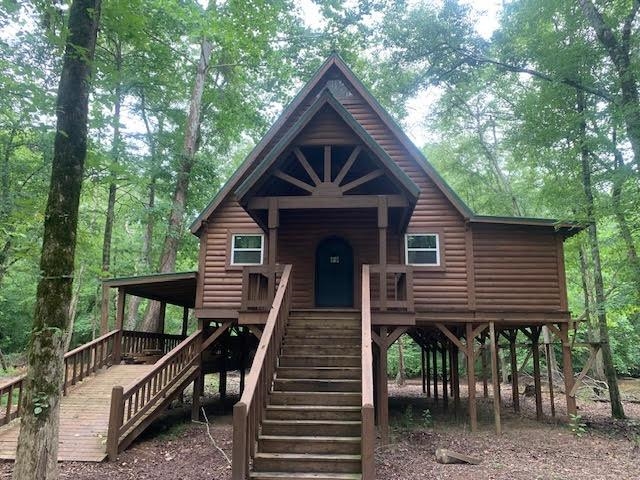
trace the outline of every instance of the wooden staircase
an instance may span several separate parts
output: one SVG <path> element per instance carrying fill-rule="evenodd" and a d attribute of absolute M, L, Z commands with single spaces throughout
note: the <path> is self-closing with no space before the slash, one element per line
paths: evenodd
<path fill-rule="evenodd" d="M 361 479 L 361 384 L 361 318 L 359 312 L 294 311 L 290 315 L 272 388 L 267 402 L 265 416 L 260 430 L 250 478 L 262 480 L 288 479 L 347 480 Z"/>

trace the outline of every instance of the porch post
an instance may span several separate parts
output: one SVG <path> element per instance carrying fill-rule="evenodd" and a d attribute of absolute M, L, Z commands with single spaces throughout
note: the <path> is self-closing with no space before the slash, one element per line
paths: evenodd
<path fill-rule="evenodd" d="M 188 324 L 189 309 L 190 308 L 185 306 L 183 310 L 182 329 L 181 333 L 183 337 L 186 337 Z"/>
<path fill-rule="evenodd" d="M 386 197 L 380 196 L 378 199 L 378 218 L 379 240 L 379 262 L 382 266 L 387 264 L 387 239 L 388 217 L 388 206 Z"/>
<path fill-rule="evenodd" d="M 444 338 L 441 345 L 441 357 L 442 385 L 442 391 L 443 405 L 445 412 L 448 408 L 448 389 L 447 366 L 447 361 L 448 343 Z"/>
<path fill-rule="evenodd" d="M 271 197 L 268 204 L 268 228 L 269 232 L 268 243 L 268 264 L 274 266 L 277 261 L 277 232 L 279 225 L 279 214 L 278 199 Z"/>
<path fill-rule="evenodd" d="M 378 421 L 381 439 L 382 444 L 388 444 L 389 438 L 388 398 L 388 383 L 387 360 L 387 352 L 388 348 L 387 337 L 387 327 L 381 327 L 379 336 L 381 340 L 378 345 L 379 349 L 378 370 L 378 397 L 376 403 L 378 411 Z"/>
<path fill-rule="evenodd" d="M 161 302 L 160 306 L 159 319 L 159 332 L 157 333 L 164 334 L 165 332 L 166 305 L 167 306 L 166 302 Z M 166 352 L 164 351 L 165 347 L 165 342 L 163 337 L 160 337 L 158 344 L 159 348 L 162 352 L 163 356 Z"/>
<path fill-rule="evenodd" d="M 491 356 L 491 366 L 493 389 L 493 396 L 494 418 L 496 433 L 501 435 L 502 429 L 501 425 L 500 398 L 500 380 L 498 368 L 498 359 L 497 338 L 495 330 L 495 324 L 491 321 L 489 324 L 489 328 Z"/>
<path fill-rule="evenodd" d="M 478 426 L 477 421 L 476 396 L 475 362 L 474 340 L 473 327 L 472 323 L 466 323 L 466 345 L 467 367 L 468 393 L 468 408 L 470 420 L 471 430 L 473 432 L 477 431 Z"/>

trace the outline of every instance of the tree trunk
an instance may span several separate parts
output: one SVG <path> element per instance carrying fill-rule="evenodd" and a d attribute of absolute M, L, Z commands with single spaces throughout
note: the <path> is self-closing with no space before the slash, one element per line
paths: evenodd
<path fill-rule="evenodd" d="M 198 139 L 201 117 L 202 98 L 211 55 L 214 44 L 205 38 L 201 43 L 200 57 L 191 98 L 182 154 L 168 222 L 168 227 L 164 242 L 160 263 L 160 272 L 167 273 L 174 271 L 179 244 L 182 233 L 184 220 L 184 211 L 186 203 L 191 172 L 195 161 L 195 156 L 198 146 Z M 159 303 L 153 300 L 145 317 L 142 329 L 149 332 L 157 332 L 159 328 Z"/>
<path fill-rule="evenodd" d="M 587 145 L 585 112 L 586 108 L 586 101 L 584 91 L 577 90 L 577 104 L 578 112 L 581 116 L 580 125 L 580 140 L 582 175 L 584 191 L 586 200 L 586 215 L 588 223 L 587 229 L 593 265 L 593 271 L 598 329 L 604 367 L 610 395 L 612 416 L 619 419 L 625 417 L 620 395 L 610 344 L 606 315 L 604 285 L 602 274 L 594 201 L 591 180 L 591 171 L 590 152 Z"/>
<path fill-rule="evenodd" d="M 114 41 L 114 65 L 116 80 L 114 106 L 114 114 L 112 123 L 113 133 L 111 155 L 112 169 L 117 171 L 117 166 L 119 162 L 120 148 L 121 141 L 120 124 L 122 97 L 122 86 L 120 77 L 122 68 L 122 50 L 120 40 Z M 104 278 L 110 269 L 110 264 L 113 226 L 115 218 L 115 208 L 117 188 L 116 177 L 116 173 L 112 170 L 110 178 L 109 190 L 102 251 L 102 270 Z"/>
<path fill-rule="evenodd" d="M 59 406 L 63 376 L 64 339 L 68 325 L 73 276 L 79 203 L 87 148 L 87 122 L 90 78 L 99 21 L 100 0 L 74 0 L 69 9 L 68 32 L 56 108 L 57 122 L 50 188 L 45 214 L 43 241 L 40 265 L 41 276 L 38 284 L 33 326 L 28 353 L 28 366 L 20 430 L 13 474 L 13 480 L 52 480 L 58 478 L 57 454 L 58 450 Z"/>
<path fill-rule="evenodd" d="M 616 70 L 620 93 L 617 100 L 618 113 L 623 119 L 626 129 L 627 135 L 633 151 L 635 163 L 640 173 L 640 105 L 636 74 L 632 65 L 630 52 L 634 20 L 640 7 L 640 2 L 636 0 L 630 1 L 631 9 L 624 21 L 620 38 L 616 34 L 596 8 L 591 0 L 578 0 L 583 13 L 595 31 L 599 41 L 606 51 Z"/>
<path fill-rule="evenodd" d="M 150 151 L 150 179 L 148 187 L 147 216 L 147 221 L 142 248 L 142 264 L 145 272 L 151 271 L 151 261 L 155 220 L 154 212 L 155 206 L 156 188 L 158 173 L 158 161 L 159 157 L 154 137 L 147 117 L 145 97 L 144 93 L 141 93 L 141 115 L 145 125 L 147 140 Z M 132 330 L 136 328 L 138 321 L 138 312 L 141 298 L 137 296 L 131 296 L 128 303 L 128 311 L 126 325 L 127 330 Z M 162 136 L 163 130 L 163 123 L 162 119 L 158 119 L 158 134 Z"/>

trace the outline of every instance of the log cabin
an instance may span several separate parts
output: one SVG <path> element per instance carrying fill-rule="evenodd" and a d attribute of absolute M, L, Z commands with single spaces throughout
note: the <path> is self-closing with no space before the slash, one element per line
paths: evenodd
<path fill-rule="evenodd" d="M 571 318 L 568 310 L 562 241 L 580 230 L 574 224 L 544 219 L 482 216 L 470 210 L 338 55 L 331 55 L 291 102 L 263 138 L 190 227 L 200 242 L 198 272 L 115 279 L 104 282 L 102 349 L 92 357 L 116 364 L 128 355 L 155 352 L 160 357 L 153 369 L 134 385 L 113 388 L 106 453 L 113 459 L 172 398 L 193 382 L 193 416 L 198 417 L 204 374 L 219 371 L 223 390 L 226 370 L 237 368 L 241 371 L 241 397 L 233 411 L 233 478 L 269 480 L 287 478 L 374 479 L 374 443 L 389 441 L 387 358 L 389 347 L 401 336 L 407 334 L 422 348 L 423 390 L 441 401 L 461 411 L 460 384 L 467 382 L 466 412 L 471 430 L 477 430 L 476 366 L 490 364 L 495 425 L 499 433 L 501 405 L 498 349 L 506 345 L 512 373 L 516 371 L 516 336 L 529 342 L 533 361 L 537 417 L 543 416 L 539 350 L 542 335 L 556 337 L 562 348 L 567 413 L 576 413 L 569 338 Z M 162 302 L 161 317 L 167 304 L 184 307 L 184 329 L 179 337 L 124 330 L 125 299 L 129 294 Z M 118 289 L 115 327 L 109 332 L 108 291 Z M 518 374 L 510 376 L 514 410 L 519 411 Z M 198 320 L 198 330 L 187 337 L 187 320 L 190 309 Z"/>

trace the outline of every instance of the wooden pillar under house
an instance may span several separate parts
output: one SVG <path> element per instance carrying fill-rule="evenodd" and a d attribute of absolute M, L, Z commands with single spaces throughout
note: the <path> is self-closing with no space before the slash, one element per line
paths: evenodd
<path fill-rule="evenodd" d="M 530 336 L 533 362 L 534 372 L 534 385 L 536 409 L 536 419 L 541 421 L 543 417 L 541 384 L 540 371 L 540 358 L 539 345 L 540 327 L 532 327 Z"/>
<path fill-rule="evenodd" d="M 441 346 L 441 360 L 442 382 L 442 390 L 443 406 L 446 411 L 448 408 L 448 389 L 447 366 L 447 361 L 448 343 L 443 339 Z"/>
<path fill-rule="evenodd" d="M 427 386 L 426 384 L 427 390 L 427 397 L 431 397 L 431 386 L 430 365 L 431 361 L 429 344 L 425 349 L 426 369 L 426 378 Z"/>
<path fill-rule="evenodd" d="M 543 326 L 542 329 L 543 339 L 545 350 L 545 354 L 547 370 L 547 375 L 549 394 L 549 398 L 551 413 L 552 418 L 555 418 L 556 414 L 555 409 L 554 388 L 553 383 L 553 363 L 551 359 L 552 355 L 551 348 L 552 348 L 550 335 L 549 330 L 547 326 Z"/>
<path fill-rule="evenodd" d="M 164 334 L 165 332 L 166 312 L 167 302 L 161 302 L 160 305 L 159 316 L 158 333 Z M 163 337 L 160 337 L 158 341 L 158 348 L 164 356 L 165 352 L 165 342 Z"/>
<path fill-rule="evenodd" d="M 491 365 L 493 389 L 493 404 L 495 429 L 497 434 L 501 434 L 502 430 L 501 422 L 500 401 L 500 392 L 499 388 L 500 380 L 498 368 L 498 348 L 494 322 L 489 322 L 489 330 L 491 354 Z"/>
<path fill-rule="evenodd" d="M 376 404 L 376 408 L 378 412 L 378 421 L 380 432 L 381 440 L 383 444 L 387 444 L 389 435 L 388 412 L 388 393 L 387 348 L 386 342 L 387 332 L 387 327 L 381 327 L 379 336 L 381 340 L 378 344 L 378 350 L 379 354 L 378 363 L 378 384 Z"/>
<path fill-rule="evenodd" d="M 503 372 L 502 367 L 501 349 L 499 343 L 499 338 L 497 334 L 495 334 L 495 322 L 494 324 L 494 337 L 493 341 L 494 343 L 492 351 L 496 359 L 496 378 L 497 380 L 494 389 L 494 397 L 497 396 L 498 402 L 501 402 L 501 388 Z M 493 371 L 492 376 L 493 378 Z"/>
<path fill-rule="evenodd" d="M 423 346 L 421 346 L 421 370 L 422 388 L 422 392 L 426 394 L 426 383 L 425 366 L 426 368 L 425 361 L 425 350 Z"/>
<path fill-rule="evenodd" d="M 433 397 L 437 405 L 439 396 L 438 393 L 438 382 L 437 359 L 437 343 L 434 343 L 432 350 L 432 369 L 433 377 L 432 375 L 433 383 Z"/>
<path fill-rule="evenodd" d="M 481 348 L 480 346 L 481 360 L 481 373 L 483 385 L 483 394 L 484 398 L 488 398 L 488 360 L 487 362 L 488 355 L 488 351 L 486 345 L 486 335 L 481 335 L 480 340 Z"/>
<path fill-rule="evenodd" d="M 452 345 L 452 382 L 453 388 L 454 408 L 457 414 L 460 408 L 460 390 L 459 367 L 459 349 L 457 345 Z"/>
<path fill-rule="evenodd" d="M 520 412 L 519 393 L 519 374 L 517 362 L 516 342 L 517 338 L 517 329 L 509 330 L 508 336 L 510 355 L 511 374 L 512 394 L 512 400 L 514 412 L 518 413 Z"/>
<path fill-rule="evenodd" d="M 474 342 L 473 325 L 470 323 L 466 323 L 466 345 L 468 392 L 468 408 L 470 420 L 471 430 L 473 432 L 477 431 L 478 426 L 477 421 L 476 389 L 475 368 L 475 359 Z"/>

